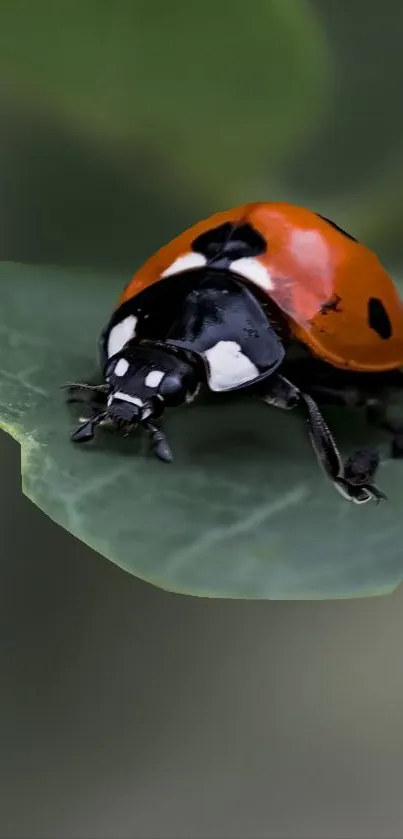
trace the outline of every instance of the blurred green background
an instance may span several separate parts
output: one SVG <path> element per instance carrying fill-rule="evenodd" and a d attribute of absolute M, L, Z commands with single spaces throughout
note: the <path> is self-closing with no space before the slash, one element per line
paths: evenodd
<path fill-rule="evenodd" d="M 2 434 L 1 530 L 3 543 L 1 570 L 0 837 L 145 838 L 149 837 L 339 839 L 403 836 L 401 707 L 403 691 L 400 645 L 402 589 L 382 600 L 323 603 L 242 603 L 200 601 L 162 593 L 121 572 L 51 523 L 21 495 L 18 446 Z M 197 218 L 240 200 L 279 198 L 304 203 L 333 218 L 374 248 L 391 271 L 402 270 L 401 207 L 403 203 L 403 113 L 401 103 L 403 7 L 395 1 L 257 0 L 252 4 L 224 2 L 193 7 L 184 2 L 139 2 L 2 0 L 0 42 L 0 192 L 2 199 L 1 260 L 131 271 L 149 252 Z"/>

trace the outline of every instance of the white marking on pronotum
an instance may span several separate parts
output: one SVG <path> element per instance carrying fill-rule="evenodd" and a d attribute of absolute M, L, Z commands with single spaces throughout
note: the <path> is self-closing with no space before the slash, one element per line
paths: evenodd
<path fill-rule="evenodd" d="M 207 261 L 206 257 L 199 253 L 195 252 L 188 252 L 178 258 L 161 274 L 161 277 L 165 277 L 198 267 L 202 267 L 206 265 Z"/>
<path fill-rule="evenodd" d="M 234 261 L 230 265 L 230 270 L 246 278 L 264 290 L 269 291 L 274 288 L 273 282 L 270 273 L 258 259 L 251 257 L 245 257 Z"/>
<path fill-rule="evenodd" d="M 144 407 L 144 402 L 140 398 L 132 396 L 123 392 L 118 391 L 113 394 L 113 399 L 131 403 L 140 407 Z"/>
<path fill-rule="evenodd" d="M 129 368 L 129 364 L 127 360 L 121 357 L 115 366 L 114 370 L 114 374 L 119 377 L 120 377 L 124 376 Z"/>
<path fill-rule="evenodd" d="M 243 384 L 252 381 L 259 376 L 259 370 L 248 357 L 243 354 L 240 345 L 233 341 L 220 341 L 213 347 L 205 351 L 204 355 L 208 363 L 210 375 L 209 378 L 209 385 L 212 391 L 224 391 Z"/>
<path fill-rule="evenodd" d="M 138 320 L 134 315 L 130 315 L 112 327 L 108 338 L 107 353 L 109 358 L 110 358 L 121 350 L 130 339 L 134 337 L 136 325 Z"/>
<path fill-rule="evenodd" d="M 156 370 L 153 370 L 147 375 L 144 383 L 147 387 L 154 388 L 158 387 L 164 376 L 164 372 Z"/>

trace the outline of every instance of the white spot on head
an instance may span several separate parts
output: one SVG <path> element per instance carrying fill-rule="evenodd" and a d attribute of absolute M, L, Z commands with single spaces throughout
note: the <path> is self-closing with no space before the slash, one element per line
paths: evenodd
<path fill-rule="evenodd" d="M 163 378 L 165 374 L 164 372 L 156 370 L 152 370 L 147 376 L 144 383 L 147 387 L 154 388 L 158 387 Z"/>
<path fill-rule="evenodd" d="M 112 327 L 108 337 L 107 350 L 108 359 L 121 350 L 130 339 L 134 337 L 136 325 L 138 320 L 135 316 L 130 315 Z"/>
<path fill-rule="evenodd" d="M 129 368 L 129 364 L 127 360 L 121 357 L 115 366 L 114 371 L 113 371 L 115 375 L 119 377 L 124 376 Z"/>
<path fill-rule="evenodd" d="M 189 252 L 177 258 L 161 275 L 161 277 L 166 277 L 195 268 L 204 266 L 208 263 L 206 257 L 199 253 L 195 252 Z"/>
<path fill-rule="evenodd" d="M 213 347 L 205 351 L 204 355 L 207 361 L 209 369 L 209 386 L 212 391 L 225 391 L 242 385 L 252 381 L 259 376 L 259 370 L 248 357 L 243 354 L 240 346 L 236 342 L 230 341 L 220 341 Z"/>
<path fill-rule="evenodd" d="M 131 403 L 140 407 L 144 407 L 144 402 L 140 398 L 132 396 L 123 392 L 117 391 L 110 398 L 113 400 L 118 400 L 126 402 Z"/>
<path fill-rule="evenodd" d="M 264 290 L 267 291 L 273 290 L 274 286 L 270 273 L 258 259 L 251 257 L 245 257 L 234 261 L 230 265 L 230 270 L 246 278 Z"/>

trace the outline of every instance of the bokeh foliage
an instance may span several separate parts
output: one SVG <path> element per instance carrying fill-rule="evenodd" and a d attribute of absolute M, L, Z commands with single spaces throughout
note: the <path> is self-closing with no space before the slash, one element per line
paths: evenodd
<path fill-rule="evenodd" d="M 346 39 L 344 4 L 303 0 L 257 0 L 250 8 L 239 2 L 193 5 L 182 2 L 79 0 L 3 1 L 0 39 L 1 189 L 5 211 L 0 237 L 1 427 L 21 443 L 24 492 L 59 524 L 128 571 L 165 588 L 210 596 L 293 598 L 361 596 L 391 590 L 401 578 L 399 507 L 401 467 L 387 461 L 381 471 L 382 485 L 392 501 L 376 511 L 350 509 L 321 478 L 297 417 L 281 417 L 261 406 L 251 407 L 241 400 L 231 407 L 231 429 L 227 405 L 205 403 L 167 420 L 177 460 L 168 469 L 151 460 L 140 439 L 122 445 L 109 439 L 86 453 L 72 447 L 67 437 L 72 426 L 58 387 L 66 379 L 85 377 L 94 369 L 96 339 L 127 277 L 154 249 L 200 217 L 244 199 L 281 199 L 312 205 L 370 243 L 389 249 L 399 262 L 402 188 L 397 116 L 394 135 L 383 139 L 379 122 L 372 130 L 374 143 L 362 153 L 356 134 L 364 130 L 369 99 L 382 109 L 382 89 L 364 90 L 360 109 L 360 78 L 354 79 L 354 38 Z M 348 419 L 337 413 L 330 417 L 346 451 L 360 442 L 365 429 L 359 416 Z M 376 20 L 359 21 L 350 8 L 350 25 L 364 27 L 370 49 L 376 45 Z M 385 59 L 392 79 L 394 51 Z M 341 76 L 342 56 L 349 73 Z M 354 141 L 347 145 L 354 124 Z"/>

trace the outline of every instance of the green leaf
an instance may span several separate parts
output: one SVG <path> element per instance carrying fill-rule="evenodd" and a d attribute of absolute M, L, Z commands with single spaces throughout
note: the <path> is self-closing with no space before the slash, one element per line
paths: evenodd
<path fill-rule="evenodd" d="M 234 200 L 232 190 L 247 188 L 271 163 L 297 145 L 313 127 L 322 108 L 329 79 L 329 61 L 324 36 L 311 4 L 304 0 L 254 0 L 252 10 L 241 0 L 222 0 L 218 3 L 191 4 L 178 0 L 140 0 L 114 3 L 109 0 L 32 0 L 3 0 L 0 36 L 0 66 L 6 87 L 38 104 L 45 104 L 96 136 L 134 147 L 153 148 L 177 173 L 177 179 L 185 179 L 220 202 Z"/>
<path fill-rule="evenodd" d="M 135 435 L 124 440 L 109 432 L 100 433 L 91 447 L 73 446 L 68 437 L 75 424 L 65 405 L 60 385 L 69 380 L 84 379 L 96 370 L 96 340 L 127 277 L 103 276 L 3 263 L 0 267 L 0 426 L 21 444 L 23 492 L 51 518 L 123 569 L 165 589 L 202 596 L 242 598 L 298 599 L 360 597 L 392 591 L 403 576 L 401 507 L 403 487 L 402 463 L 388 461 L 386 440 L 381 441 L 385 461 L 380 468 L 379 483 L 390 499 L 388 503 L 360 508 L 344 502 L 324 478 L 313 455 L 300 417 L 244 400 L 212 399 L 167 416 L 166 427 L 175 457 L 173 464 L 162 464 L 149 454 L 145 440 Z M 374 438 L 355 414 L 347 419 L 343 411 L 328 417 L 344 451 Z"/>

